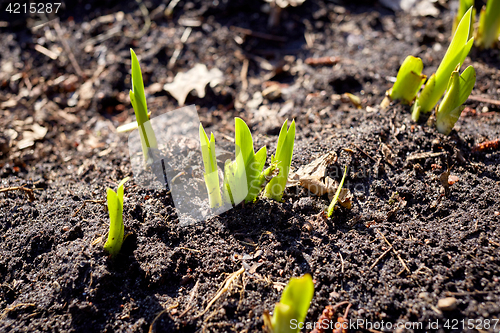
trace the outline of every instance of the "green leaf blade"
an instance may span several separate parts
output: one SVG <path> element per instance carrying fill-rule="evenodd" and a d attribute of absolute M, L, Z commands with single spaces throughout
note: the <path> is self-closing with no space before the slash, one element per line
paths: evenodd
<path fill-rule="evenodd" d="M 118 193 L 109 188 L 107 190 L 107 203 L 110 221 L 108 236 L 107 240 L 104 246 L 104 250 L 108 252 L 112 256 L 110 257 L 115 257 L 119 252 L 121 248 L 123 241 L 124 234 L 123 215 L 123 185 L 122 183 L 118 190 Z"/>
<path fill-rule="evenodd" d="M 205 170 L 204 177 L 209 200 L 209 204 L 210 208 L 216 208 L 221 207 L 223 203 L 220 191 L 219 182 L 219 178 L 216 158 L 215 147 L 215 139 L 213 133 L 211 133 L 210 141 L 209 139 L 201 123 L 200 122 L 199 131 L 199 136 L 203 162 Z"/>
<path fill-rule="evenodd" d="M 328 219 L 329 218 L 333 215 L 334 209 L 340 195 L 344 182 L 347 172 L 347 166 L 345 166 L 345 168 L 344 173 L 335 195 L 330 204 L 328 208 L 327 215 Z"/>
<path fill-rule="evenodd" d="M 468 10 L 459 23 L 452 40 L 434 76 L 433 87 L 428 87 L 429 81 L 425 86 L 421 94 L 417 99 L 420 107 L 420 111 L 425 113 L 432 111 L 445 91 L 451 74 L 457 65 L 463 63 L 471 48 L 474 40 L 469 35 L 471 30 L 472 14 L 472 7 Z"/>
<path fill-rule="evenodd" d="M 461 75 L 458 74 L 459 67 L 457 66 L 456 70 L 452 73 L 448 90 L 445 95 L 441 104 L 439 105 L 436 116 L 436 126 L 439 132 L 448 135 L 451 131 L 459 118 L 464 107 L 462 105 L 466 101 L 474 86 L 476 78 L 476 74 L 474 68 L 471 66 L 467 67 Z"/>
<path fill-rule="evenodd" d="M 277 162 L 277 166 L 279 169 L 279 174 L 268 183 L 266 187 L 264 196 L 277 201 L 281 201 L 286 185 L 290 169 L 293 152 L 295 136 L 295 121 L 292 122 L 288 130 L 286 129 L 287 121 L 286 119 L 280 131 L 280 134 L 278 140 L 278 145 L 276 151 L 276 155 L 272 157 L 271 162 Z"/>
<path fill-rule="evenodd" d="M 479 48 L 483 49 L 487 49 L 493 47 L 494 43 L 498 38 L 500 34 L 500 0 L 488 0 L 485 7 L 482 8 L 480 13 L 479 26 L 476 37 L 476 43 Z"/>
<path fill-rule="evenodd" d="M 304 322 L 314 294 L 314 284 L 310 274 L 305 274 L 303 277 L 297 278 L 292 277 L 283 292 L 280 302 L 276 304 L 271 322 L 275 333 L 294 333 L 299 331 L 299 328 L 292 329 L 290 324 L 291 320 L 297 320 L 297 322 Z"/>
<path fill-rule="evenodd" d="M 389 95 L 392 100 L 402 100 L 406 104 L 411 104 L 427 76 L 421 74 L 423 69 L 423 64 L 421 59 L 417 57 L 408 56 L 404 61 L 398 72 L 396 81 L 390 91 Z"/>

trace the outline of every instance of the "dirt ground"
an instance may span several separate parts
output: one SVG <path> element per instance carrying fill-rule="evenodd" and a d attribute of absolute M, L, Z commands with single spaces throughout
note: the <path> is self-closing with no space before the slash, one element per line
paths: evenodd
<path fill-rule="evenodd" d="M 421 56 L 427 76 L 435 71 L 448 46 L 454 12 L 447 1 L 437 3 L 439 17 L 424 17 L 393 11 L 376 2 L 307 1 L 299 7 L 284 9 L 275 27 L 269 27 L 269 7 L 260 1 L 201 1 L 180 1 L 168 16 L 164 2 L 67 1 L 57 15 L 8 15 L 3 4 L 0 16 L 0 178 L 0 201 L 0 331 L 7 332 L 257 332 L 262 331 L 264 310 L 272 311 L 290 277 L 311 272 L 316 288 L 306 321 L 316 322 L 326 306 L 346 301 L 352 304 L 347 319 L 366 321 L 349 331 L 448 332 L 500 332 L 500 154 L 498 149 L 473 150 L 479 143 L 500 138 L 500 49 L 480 51 L 474 47 L 464 65 L 474 65 L 478 80 L 464 111 L 450 136 L 442 136 L 424 122 L 411 123 L 409 107 L 395 104 L 384 110 L 378 107 L 406 55 Z M 280 126 L 286 118 L 296 120 L 297 130 L 292 167 L 296 170 L 324 153 L 335 152 L 339 158 L 326 169 L 331 178 L 339 181 L 345 166 L 349 166 L 345 186 L 353 195 L 352 209 L 338 208 L 331 220 L 322 215 L 329 203 L 328 196 L 318 197 L 297 186 L 288 188 L 281 203 L 261 198 L 254 204 L 241 205 L 219 216 L 188 227 L 180 226 L 169 190 L 145 190 L 132 179 L 126 185 L 124 211 L 125 233 L 129 234 L 116 261 L 107 257 L 102 248 L 109 223 L 105 200 L 106 187 L 115 187 L 124 176 L 133 176 L 128 155 L 127 134 L 116 133 L 116 127 L 135 120 L 129 100 L 131 46 L 140 58 L 151 117 L 179 108 L 178 102 L 162 86 L 199 63 L 223 72 L 223 82 L 212 88 L 208 85 L 204 99 L 191 92 L 185 105 L 195 104 L 204 127 L 218 138 L 234 136 L 234 116 L 241 117 L 250 125 L 257 149 L 265 145 L 274 154 Z M 377 329 L 366 322 L 423 323 L 423 328 Z M 228 276 L 244 267 L 245 271 L 212 305 L 210 303 Z M 344 95 L 346 91 L 361 98 L 359 109 Z M 441 176 L 448 169 L 450 174 L 448 191 L 443 186 Z M 311 63 L 311 58 L 330 57 L 319 64 Z M 437 302 L 449 296 L 449 309 Z M 347 306 L 341 306 L 335 318 L 343 314 Z"/>

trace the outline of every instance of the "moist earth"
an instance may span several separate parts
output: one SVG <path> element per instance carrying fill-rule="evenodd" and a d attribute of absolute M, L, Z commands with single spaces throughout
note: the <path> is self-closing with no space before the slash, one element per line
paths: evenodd
<path fill-rule="evenodd" d="M 128 2 L 108 1 L 66 2 L 59 15 L 46 17 L 1 14 L 0 38 L 2 46 L 0 88 L 1 189 L 22 185 L 23 189 L 0 192 L 0 330 L 6 332 L 46 331 L 63 332 L 262 332 L 264 311 L 272 311 L 290 277 L 311 273 L 316 289 L 306 320 L 315 323 L 327 305 L 350 302 L 348 319 L 365 321 L 349 331 L 499 332 L 500 309 L 500 155 L 498 149 L 474 150 L 475 145 L 499 138 L 500 50 L 472 50 L 463 66 L 473 65 L 477 73 L 476 85 L 462 115 L 450 136 L 443 136 L 423 120 L 414 124 L 410 119 L 410 107 L 394 103 L 384 110 L 378 107 L 407 54 L 422 57 L 426 76 L 435 71 L 449 43 L 454 12 L 447 1 L 436 3 L 441 15 L 435 18 L 390 11 L 377 2 L 306 1 L 303 5 L 282 10 L 279 23 L 270 28 L 268 9 L 263 1 L 180 1 L 168 17 L 162 1 Z M 251 204 L 241 204 L 223 214 L 189 226 L 180 226 L 169 189 L 145 189 L 132 178 L 125 186 L 124 220 L 126 237 L 120 256 L 112 260 L 102 251 L 109 222 L 105 199 L 106 188 L 133 174 L 128 154 L 127 133 L 117 133 L 116 128 L 135 119 L 126 93 L 130 87 L 130 47 L 140 56 L 151 117 L 179 108 L 178 102 L 161 87 L 198 63 L 222 70 L 224 82 L 214 87 L 207 86 L 204 99 L 191 92 L 185 103 L 196 105 L 202 125 L 220 141 L 234 137 L 234 116 L 242 117 L 251 128 L 256 150 L 264 145 L 274 154 L 280 126 L 286 118 L 296 120 L 297 130 L 292 166 L 294 170 L 331 151 L 339 157 L 326 169 L 329 176 L 339 182 L 347 165 L 346 187 L 353 194 L 352 209 L 338 208 L 331 219 L 325 218 L 328 196 L 319 197 L 298 186 L 287 188 L 282 203 L 262 198 Z M 210 303 L 229 276 L 242 268 L 246 269 L 214 303 Z M 367 326 L 380 322 L 423 324 L 396 330 Z M 39 130 L 35 123 L 48 131 L 29 142 L 29 132 Z M 359 108 L 343 93 L 351 93 L 361 98 Z M 54 59 L 37 51 L 37 44 L 54 53 Z M 278 94 L 261 94 L 267 87 L 275 87 Z M 332 320 L 344 314 L 347 305 L 342 305 Z M 149 24 L 138 2 L 148 10 Z M 312 63 L 308 58 L 331 57 Z M 448 308 L 438 301 L 448 297 Z"/>

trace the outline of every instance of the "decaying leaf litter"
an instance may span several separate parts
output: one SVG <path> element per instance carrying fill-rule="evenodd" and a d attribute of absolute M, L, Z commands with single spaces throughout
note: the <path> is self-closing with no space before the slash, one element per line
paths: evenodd
<path fill-rule="evenodd" d="M 75 80 L 72 75 L 79 76 L 53 22 L 39 29 L 28 20 L 29 34 L 36 37 L 36 44 L 54 52 L 55 60 L 34 49 L 26 50 L 13 30 L 17 22 L 1 30 L 1 37 L 10 48 L 2 59 L 2 73 L 12 73 L 2 79 L 2 127 L 10 130 L 2 147 L 2 188 L 22 187 L 35 190 L 33 203 L 20 189 L 0 193 L 2 232 L 2 327 L 38 330 L 48 323 L 65 331 L 98 330 L 147 331 L 156 316 L 165 309 L 168 313 L 155 322 L 155 331 L 207 329 L 217 331 L 241 330 L 260 331 L 263 324 L 261 314 L 279 301 L 282 288 L 290 277 L 312 272 L 316 291 L 306 320 L 316 321 L 327 306 L 350 301 L 349 319 L 417 321 L 498 317 L 498 211 L 499 170 L 498 165 L 498 106 L 488 101 L 498 101 L 498 51 L 472 51 L 469 59 L 478 73 L 477 84 L 467 106 L 475 111 L 460 120 L 449 138 L 409 119 L 409 109 L 397 105 L 384 112 L 377 107 L 406 55 L 417 54 L 427 66 L 437 66 L 450 34 L 453 12 L 436 4 L 441 15 L 438 19 L 393 12 L 378 5 L 353 7 L 307 1 L 299 7 L 281 10 L 278 27 L 267 30 L 269 16 L 257 3 L 227 4 L 195 3 L 193 8 L 179 3 L 167 19 L 160 4 L 147 5 L 152 26 L 140 37 L 145 15 L 133 3 L 115 7 L 92 3 L 82 22 L 71 24 L 62 16 L 59 25 L 86 80 Z M 199 64 L 222 71 L 225 82 L 205 90 L 205 99 L 188 94 L 186 104 L 197 103 L 202 122 L 209 130 L 232 138 L 234 116 L 245 118 L 259 147 L 266 145 L 272 153 L 282 121 L 294 118 L 298 126 L 293 166 L 296 171 L 333 151 L 338 157 L 325 170 L 334 181 L 340 181 L 344 165 L 349 167 L 344 187 L 353 194 L 352 209 L 337 208 L 334 220 L 326 220 L 320 214 L 330 202 L 327 196 L 314 196 L 300 186 L 289 187 L 283 204 L 264 200 L 229 211 L 220 217 L 187 229 L 176 227 L 172 201 L 166 191 L 146 191 L 129 184 L 124 205 L 125 231 L 133 234 L 123 246 L 123 256 L 112 263 L 94 241 L 106 233 L 107 211 L 89 200 L 104 200 L 104 190 L 130 174 L 126 148 L 119 144 L 127 135 L 116 134 L 115 127 L 133 121 L 127 94 L 130 63 L 126 61 L 129 46 L 145 50 L 139 56 L 146 65 L 145 82 L 152 116 L 178 107 L 178 102 L 160 88 Z M 242 279 L 224 293 L 201 318 L 194 319 L 213 299 L 229 274 L 237 271 L 246 266 Z M 34 133 L 32 123 L 48 130 L 23 149 L 19 144 L 25 131 Z M 181 41 L 186 28 L 185 24 L 194 25 L 172 67 L 167 65 Z M 439 177 L 448 170 L 458 178 L 445 194 Z M 343 94 L 348 92 L 360 98 L 362 109 L 357 109 Z M 314 67 L 306 63 L 324 57 L 336 58 Z M 21 65 L 21 52 L 34 63 L 29 69 Z"/>

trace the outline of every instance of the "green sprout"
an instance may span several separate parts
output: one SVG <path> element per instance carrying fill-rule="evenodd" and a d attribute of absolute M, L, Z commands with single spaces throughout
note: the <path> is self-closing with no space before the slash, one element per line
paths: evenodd
<path fill-rule="evenodd" d="M 476 37 L 476 44 L 479 48 L 484 49 L 491 48 L 498 39 L 500 32 L 500 0 L 488 0 L 485 7 L 481 9 L 479 21 L 479 25 Z"/>
<path fill-rule="evenodd" d="M 272 156 L 271 161 L 272 164 L 276 163 L 277 167 L 279 170 L 279 174 L 272 179 L 265 187 L 265 197 L 273 199 L 277 201 L 281 201 L 286 185 L 291 164 L 295 137 L 295 123 L 293 120 L 289 128 L 287 127 L 288 118 L 283 124 L 279 135 L 276 154 Z"/>
<path fill-rule="evenodd" d="M 263 182 L 261 175 L 263 173 L 263 169 L 267 156 L 267 150 L 265 146 L 260 149 L 256 154 L 254 151 L 253 142 L 250 130 L 247 125 L 242 119 L 237 117 L 235 120 L 235 147 L 237 157 L 240 153 L 244 164 L 244 168 L 246 176 L 246 181 L 248 192 L 245 198 L 246 203 L 255 201 L 262 189 L 261 187 Z"/>
<path fill-rule="evenodd" d="M 408 56 L 401 66 L 398 72 L 396 81 L 391 89 L 387 92 L 387 96 L 392 100 L 402 100 L 403 103 L 410 105 L 413 101 L 425 80 L 426 76 L 422 74 L 423 66 L 422 60 L 418 57 Z"/>
<path fill-rule="evenodd" d="M 255 201 L 262 189 L 262 187 L 270 173 L 271 167 L 263 171 L 267 156 L 267 150 L 264 145 L 256 154 L 254 151 L 253 141 L 250 130 L 245 122 L 241 118 L 235 117 L 235 149 L 236 157 L 235 161 L 227 160 L 225 164 L 224 173 L 223 197 L 225 201 L 233 204 L 237 204 L 244 200 L 246 203 Z"/>
<path fill-rule="evenodd" d="M 219 186 L 219 178 L 216 158 L 215 145 L 215 141 L 213 133 L 211 134 L 210 141 L 202 125 L 200 123 L 199 132 L 202 155 L 205 169 L 204 177 L 207 190 L 209 197 L 209 202 L 210 208 L 217 208 L 222 206 L 222 200 L 220 191 Z"/>
<path fill-rule="evenodd" d="M 466 13 L 468 9 L 474 6 L 474 0 L 459 0 L 459 5 L 458 10 L 453 22 L 452 32 L 453 34 L 456 30 L 460 21 Z M 472 36 L 473 30 L 474 20 L 476 12 L 474 8 L 473 10 L 472 15 L 472 20 L 470 28 L 470 33 Z"/>
<path fill-rule="evenodd" d="M 135 53 L 132 49 L 130 49 L 131 53 L 132 66 L 132 90 L 129 91 L 130 100 L 134 110 L 139 130 L 140 138 L 145 161 L 148 165 L 153 162 L 153 158 L 150 153 L 151 149 L 157 149 L 157 144 L 156 137 L 151 124 L 149 120 L 149 116 L 147 111 L 147 107 L 143 81 L 139 62 Z"/>
<path fill-rule="evenodd" d="M 327 217 L 330 218 L 333 214 L 335 207 L 336 204 L 340 195 L 342 188 L 347 172 L 347 167 L 346 165 L 345 170 L 343 176 L 337 190 L 335 195 L 330 204 L 327 211 Z"/>
<path fill-rule="evenodd" d="M 108 252 L 113 257 L 117 255 L 121 249 L 124 238 L 123 210 L 124 194 L 124 185 L 129 179 L 129 177 L 125 177 L 118 185 L 117 192 L 113 191 L 111 188 L 107 188 L 107 203 L 110 220 L 110 226 L 107 240 L 104 246 L 104 250 Z"/>
<path fill-rule="evenodd" d="M 472 8 L 470 8 L 463 17 L 460 22 L 448 49 L 437 70 L 436 73 L 432 74 L 413 106 L 412 115 L 413 121 L 418 121 L 421 112 L 426 113 L 432 111 L 434 107 L 442 96 L 446 89 L 451 74 L 457 65 L 462 63 L 472 47 L 474 38 L 469 38 L 472 19 Z"/>
<path fill-rule="evenodd" d="M 471 65 L 465 69 L 460 76 L 459 71 L 460 65 L 457 65 L 450 78 L 447 91 L 442 101 L 437 110 L 436 117 L 436 126 L 438 131 L 446 135 L 450 133 L 464 108 L 463 104 L 469 96 L 474 86 L 476 78 L 476 74 L 474 69 Z"/>
<path fill-rule="evenodd" d="M 292 325 L 299 323 L 304 322 L 314 293 L 314 284 L 310 274 L 306 274 L 299 278 L 292 277 L 283 292 L 280 302 L 275 305 L 273 316 L 272 319 L 266 311 L 264 314 L 264 322 L 267 329 L 273 333 L 296 333 L 301 330 L 297 327 L 300 325 Z"/>

